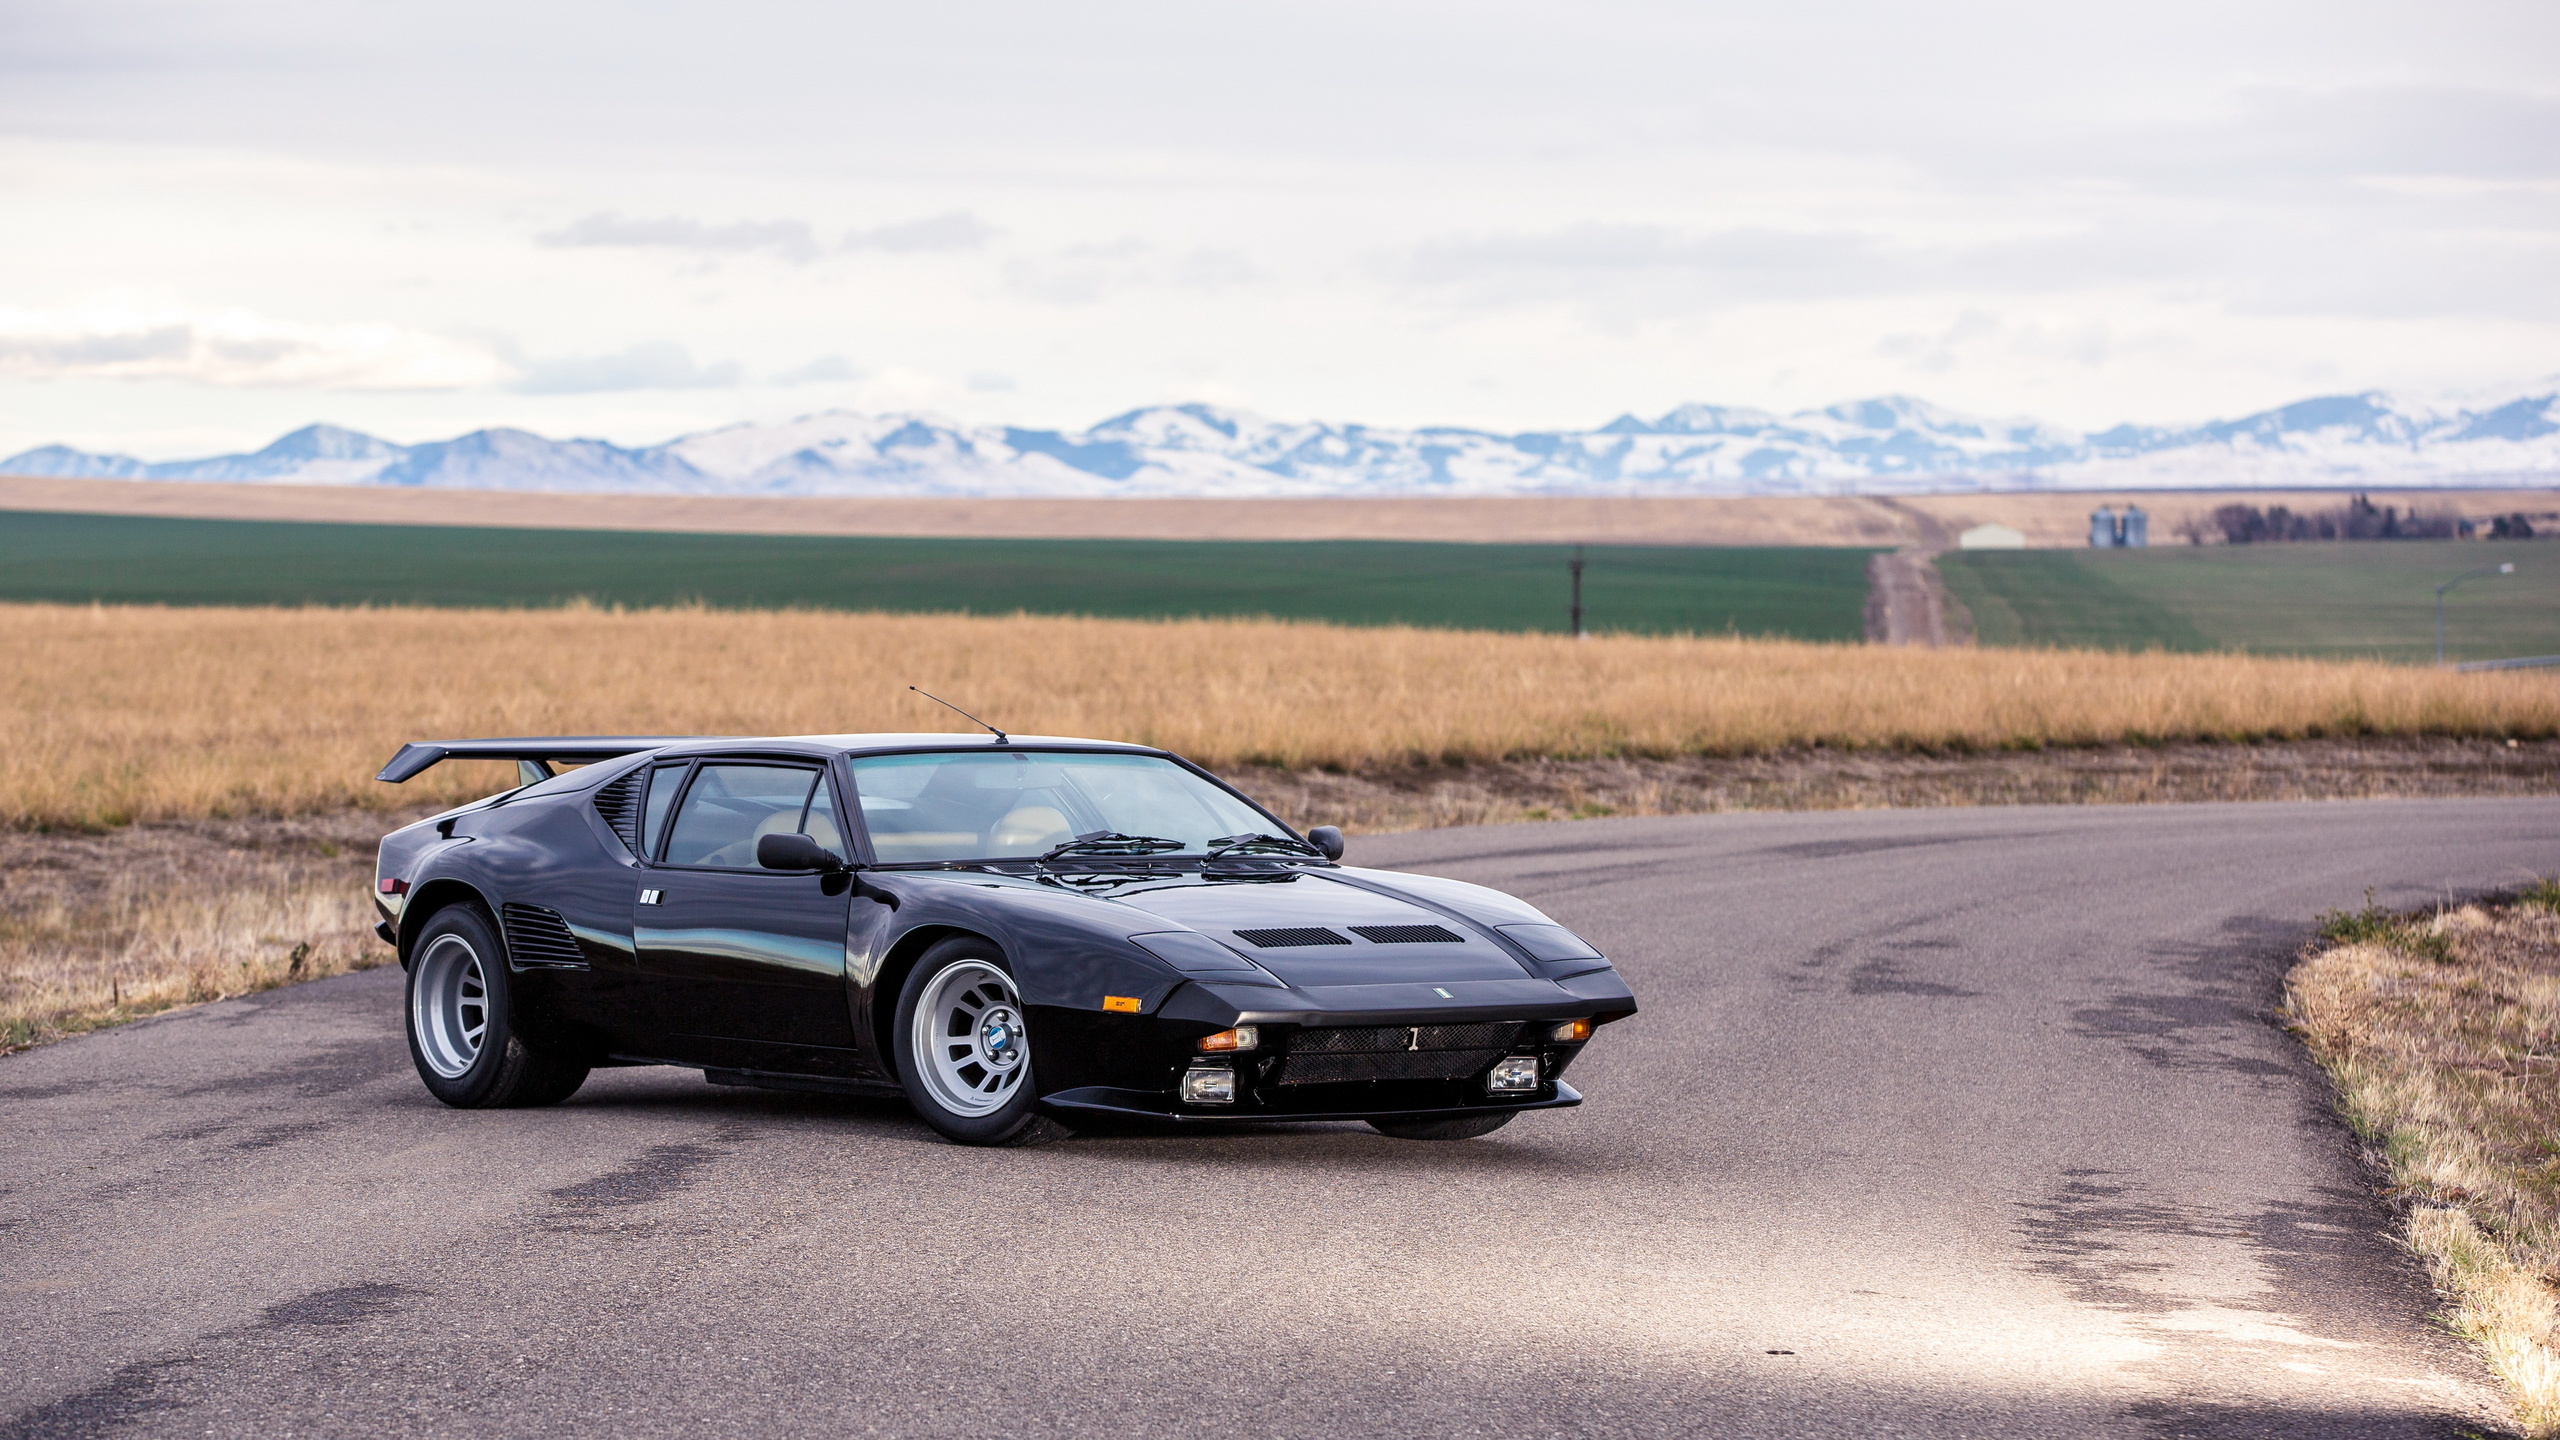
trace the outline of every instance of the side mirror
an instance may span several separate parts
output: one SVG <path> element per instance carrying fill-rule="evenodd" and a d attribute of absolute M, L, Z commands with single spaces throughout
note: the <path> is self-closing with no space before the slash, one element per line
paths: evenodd
<path fill-rule="evenodd" d="M 1345 852 L 1345 842 L 1340 828 L 1333 826 L 1317 826 L 1306 832 L 1306 838 L 1329 860 L 1339 861 Z"/>
<path fill-rule="evenodd" d="M 776 833 L 759 837 L 755 853 L 759 866 L 770 870 L 840 872 L 847 869 L 845 862 L 832 852 L 819 845 L 810 835 L 798 833 Z"/>

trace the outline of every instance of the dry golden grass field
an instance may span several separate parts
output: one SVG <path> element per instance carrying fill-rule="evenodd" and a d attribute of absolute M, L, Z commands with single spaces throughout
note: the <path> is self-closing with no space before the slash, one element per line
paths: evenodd
<path fill-rule="evenodd" d="M 2545 882 L 2515 902 L 2466 905 L 2415 917 L 2360 913 L 2330 917 L 2326 943 L 2296 967 L 2288 981 L 2287 1016 L 2339 1085 L 2341 1107 L 2403 1204 L 2403 1240 L 2430 1264 L 2455 1328 L 2479 1344 L 2491 1365 L 2515 1390 L 2524 1431 L 2533 1438 L 2560 1435 L 2560 1137 L 2560 912 L 2560 887 Z"/>
<path fill-rule="evenodd" d="M 1211 765 L 1355 770 L 1528 759 L 1755 754 L 1803 744 L 1853 750 L 1980 750 L 2150 742 L 2387 735 L 2546 737 L 2560 733 L 2560 678 L 2541 673 L 2457 674 L 2409 667 L 2204 655 L 1918 650 L 1691 637 L 1564 637 L 1248 621 L 1134 621 L 798 612 L 179 609 L 31 605 L 0 606 L 0 640 L 11 660 L 0 680 L 0 826 L 93 829 L 143 820 L 298 814 L 462 798 L 506 783 L 493 767 L 449 766 L 398 792 L 370 778 L 403 740 L 454 736 L 563 733 L 807 733 L 956 729 L 956 720 L 905 690 L 919 684 L 1021 733 L 1106 737 L 1160 744 Z"/>
<path fill-rule="evenodd" d="M 365 812 L 312 817 L 134 826 L 103 834 L 40 834 L 0 831 L 0 1052 L 174 1008 L 387 963 L 393 955 L 371 932 L 376 918 L 368 893 L 376 841 L 391 818 Z"/>

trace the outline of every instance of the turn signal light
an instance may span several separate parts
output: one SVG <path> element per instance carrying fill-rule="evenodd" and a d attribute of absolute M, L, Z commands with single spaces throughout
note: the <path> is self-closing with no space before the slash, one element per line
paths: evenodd
<path fill-rule="evenodd" d="M 1556 1025 L 1551 1032 L 1551 1041 L 1558 1043 L 1576 1043 L 1588 1040 L 1593 1030 L 1592 1022 L 1588 1018 L 1573 1020 Z"/>
<path fill-rule="evenodd" d="M 1234 1052 L 1254 1050 L 1258 1044 L 1258 1028 L 1253 1026 L 1240 1026 L 1202 1038 L 1198 1049 L 1205 1052 Z"/>

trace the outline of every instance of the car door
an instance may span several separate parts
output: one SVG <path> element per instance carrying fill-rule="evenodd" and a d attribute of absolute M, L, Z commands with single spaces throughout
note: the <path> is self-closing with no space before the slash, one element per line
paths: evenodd
<path fill-rule="evenodd" d="M 831 1074 L 846 1073 L 855 1059 L 845 976 L 845 950 L 850 892 L 847 876 L 763 870 L 755 861 L 756 841 L 766 834 L 805 832 L 839 855 L 846 853 L 832 783 L 817 764 L 722 758 L 696 762 L 662 821 L 652 816 L 649 857 L 633 907 L 636 960 L 673 1058 L 724 1067 Z"/>

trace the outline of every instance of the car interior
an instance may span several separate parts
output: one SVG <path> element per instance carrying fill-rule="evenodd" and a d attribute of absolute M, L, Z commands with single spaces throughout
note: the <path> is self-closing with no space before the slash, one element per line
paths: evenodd
<path fill-rule="evenodd" d="M 726 868 L 757 868 L 756 841 L 769 834 L 805 833 L 839 857 L 847 853 L 834 812 L 831 792 L 815 768 L 761 764 L 705 764 L 685 793 L 668 836 L 663 864 Z"/>

